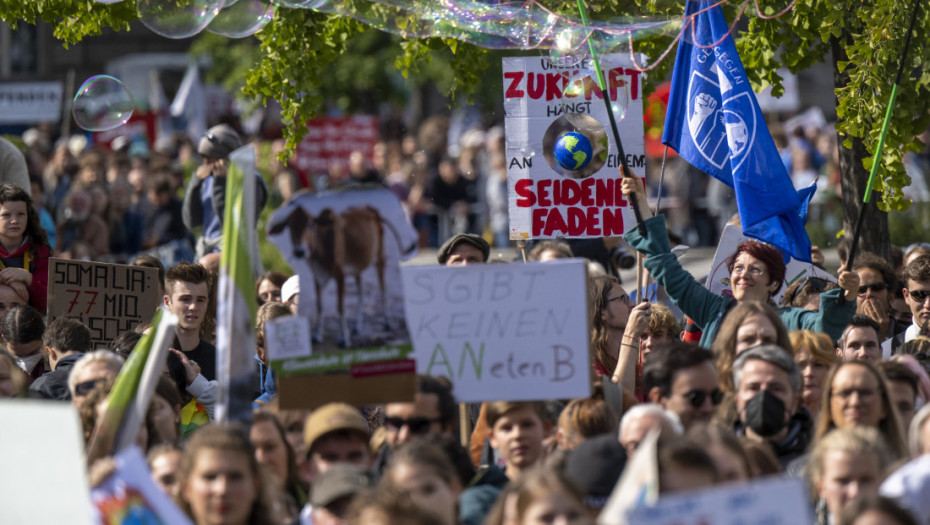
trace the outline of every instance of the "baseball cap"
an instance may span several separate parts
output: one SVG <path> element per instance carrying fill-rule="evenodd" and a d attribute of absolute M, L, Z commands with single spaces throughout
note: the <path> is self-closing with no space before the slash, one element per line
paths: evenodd
<path fill-rule="evenodd" d="M 458 244 L 463 242 L 473 245 L 481 251 L 484 257 L 485 262 L 489 259 L 490 248 L 489 244 L 482 236 L 474 234 L 462 233 L 454 236 L 446 241 L 441 247 L 437 255 L 439 264 L 445 264 L 451 253 Z"/>
<path fill-rule="evenodd" d="M 300 293 L 299 276 L 297 275 L 293 275 L 284 282 L 281 289 L 281 294 L 282 302 L 288 303 L 293 296 Z"/>
<path fill-rule="evenodd" d="M 344 403 L 330 403 L 317 408 L 307 419 L 304 428 L 304 440 L 308 453 L 318 439 L 329 433 L 342 430 L 354 431 L 362 435 L 367 440 L 370 436 L 368 422 L 359 410 L 352 406 Z"/>
<path fill-rule="evenodd" d="M 197 151 L 202 156 L 221 159 L 228 158 L 229 154 L 236 149 L 242 146 L 243 142 L 238 133 L 231 126 L 224 124 L 220 124 L 209 129 L 201 139 L 199 143 Z"/>
<path fill-rule="evenodd" d="M 315 507 L 325 507 L 342 498 L 354 496 L 373 485 L 373 476 L 371 472 L 360 466 L 347 463 L 336 463 L 320 475 L 314 482 L 311 490 L 310 499 L 311 505 Z"/>

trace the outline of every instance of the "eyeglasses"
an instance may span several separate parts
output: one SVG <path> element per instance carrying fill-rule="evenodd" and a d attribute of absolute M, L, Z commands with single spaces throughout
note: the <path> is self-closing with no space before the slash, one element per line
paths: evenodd
<path fill-rule="evenodd" d="M 754 277 L 759 277 L 766 272 L 762 268 L 754 267 L 746 267 L 741 265 L 733 266 L 732 273 L 736 275 L 748 274 Z"/>
<path fill-rule="evenodd" d="M 930 290 L 907 290 L 907 295 L 915 301 L 919 303 L 923 303 L 930 295 Z"/>
<path fill-rule="evenodd" d="M 432 424 L 441 422 L 441 418 L 436 418 L 414 417 L 409 419 L 405 419 L 397 417 L 385 417 L 385 425 L 389 430 L 398 431 L 405 426 L 407 426 L 411 434 L 424 434 L 428 433 Z"/>
<path fill-rule="evenodd" d="M 858 290 L 858 295 L 863 295 L 870 290 L 874 293 L 881 292 L 887 290 L 889 286 L 884 282 L 881 281 L 866 285 L 861 285 Z"/>
<path fill-rule="evenodd" d="M 818 292 L 822 292 L 826 289 L 828 281 L 825 279 L 818 277 L 810 277 L 806 279 L 806 283 L 800 287 L 809 286 L 809 291 Z"/>
<path fill-rule="evenodd" d="M 709 395 L 713 407 L 718 405 L 723 401 L 724 393 L 718 388 L 709 393 L 702 390 L 695 390 L 682 394 L 690 403 L 695 408 L 699 408 L 703 406 Z"/>
<path fill-rule="evenodd" d="M 92 390 L 98 385 L 102 384 L 106 381 L 103 379 L 96 379 L 75 384 L 74 395 L 82 397 L 89 395 Z"/>
<path fill-rule="evenodd" d="M 619 300 L 628 305 L 632 303 L 632 301 L 629 296 L 628 294 L 622 294 L 622 295 L 607 299 L 608 304 L 615 301 Z"/>
<path fill-rule="evenodd" d="M 876 395 L 876 390 L 865 388 L 850 388 L 833 392 L 833 396 L 841 398 L 843 400 L 848 400 L 856 393 L 861 400 L 870 398 Z"/>

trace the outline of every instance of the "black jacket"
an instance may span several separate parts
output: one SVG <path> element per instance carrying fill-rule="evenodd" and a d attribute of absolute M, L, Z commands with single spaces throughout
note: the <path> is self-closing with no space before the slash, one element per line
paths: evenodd
<path fill-rule="evenodd" d="M 77 353 L 63 357 L 59 360 L 54 371 L 48 373 L 38 378 L 30 385 L 29 390 L 30 397 L 36 397 L 44 399 L 61 400 L 71 400 L 71 395 L 68 385 L 68 379 L 74 364 L 85 354 L 81 353 Z"/>

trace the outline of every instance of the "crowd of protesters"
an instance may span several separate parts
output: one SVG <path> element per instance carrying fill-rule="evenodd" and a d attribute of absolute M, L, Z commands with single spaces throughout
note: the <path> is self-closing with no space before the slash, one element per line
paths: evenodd
<path fill-rule="evenodd" d="M 666 494 L 780 475 L 804 480 L 816 523 L 924 523 L 930 511 L 924 492 L 930 485 L 930 375 L 930 246 L 908 246 L 895 265 L 864 252 L 833 283 L 813 277 L 795 282 L 778 305 L 771 299 L 786 278 L 783 257 L 774 248 L 749 240 L 728 259 L 733 298 L 714 296 L 681 268 L 670 245 L 665 216 L 647 217 L 643 231 L 631 231 L 624 240 L 641 253 L 667 304 L 633 301 L 610 267 L 592 260 L 589 283 L 593 395 L 585 399 L 482 403 L 460 416 L 454 385 L 445 377 L 418 376 L 413 400 L 359 408 L 338 402 L 305 411 L 280 409 L 264 343 L 264 322 L 297 313 L 300 286 L 295 277 L 271 271 L 256 280 L 255 412 L 250 427 L 216 422 L 215 274 L 224 201 L 220 189 L 230 153 L 245 142 L 232 127 L 218 125 L 196 143 L 181 140 L 152 152 L 135 143 L 105 154 L 73 139 L 51 144 L 41 133 L 25 137 L 29 190 L 11 182 L 0 183 L 0 397 L 39 397 L 75 405 L 88 441 L 115 379 L 146 326 L 122 334 L 105 349 L 92 348 L 89 329 L 74 318 L 45 321 L 48 257 L 59 256 L 159 267 L 164 306 L 179 318 L 164 377 L 158 382 L 138 443 L 147 453 L 152 478 L 196 524 L 331 523 L 491 524 L 593 523 L 636 450 L 657 431 L 658 492 Z M 377 144 L 371 165 L 359 157 L 323 176 L 305 182 L 277 164 L 255 195 L 259 207 L 285 202 L 305 184 L 316 190 L 354 183 L 384 183 L 405 203 L 424 245 L 439 245 L 438 264 L 460 266 L 488 263 L 491 244 L 506 242 L 506 172 L 501 129 L 465 132 L 453 157 L 447 153 L 445 121 L 432 118 L 413 136 Z M 538 262 L 578 256 L 566 242 L 540 242 L 528 256 Z M 624 183 L 625 194 L 651 209 L 635 184 Z M 459 439 L 464 422 L 472 432 L 466 443 Z"/>

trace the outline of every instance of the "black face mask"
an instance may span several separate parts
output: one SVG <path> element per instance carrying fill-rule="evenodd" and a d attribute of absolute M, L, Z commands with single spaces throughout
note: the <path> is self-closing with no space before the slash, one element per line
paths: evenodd
<path fill-rule="evenodd" d="M 748 401 L 745 407 L 745 424 L 754 432 L 760 436 L 767 437 L 775 435 L 785 427 L 785 405 L 779 398 L 765 390 L 761 390 Z"/>

